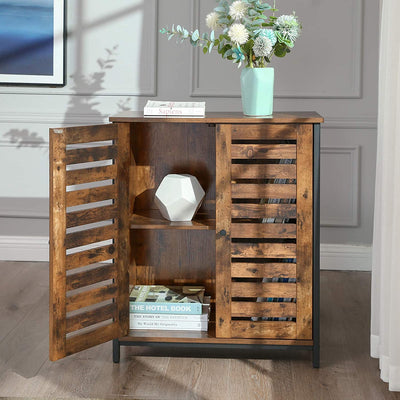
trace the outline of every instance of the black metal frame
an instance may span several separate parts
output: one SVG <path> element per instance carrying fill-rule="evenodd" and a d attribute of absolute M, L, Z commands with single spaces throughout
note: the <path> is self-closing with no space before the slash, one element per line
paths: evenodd
<path fill-rule="evenodd" d="M 119 363 L 120 359 L 120 346 L 143 346 L 152 347 L 175 348 L 216 349 L 229 349 L 266 350 L 309 350 L 313 352 L 312 356 L 313 368 L 319 368 L 320 364 L 320 124 L 314 124 L 313 127 L 313 301 L 313 319 L 312 323 L 313 341 L 313 345 L 273 345 L 251 344 L 195 343 L 191 343 L 175 342 L 171 343 L 165 342 L 143 342 L 119 339 L 113 339 L 113 363 Z M 235 354 L 231 354 L 233 358 Z"/>
<path fill-rule="evenodd" d="M 313 127 L 313 189 L 313 368 L 319 368 L 320 364 L 320 124 L 314 124 Z"/>

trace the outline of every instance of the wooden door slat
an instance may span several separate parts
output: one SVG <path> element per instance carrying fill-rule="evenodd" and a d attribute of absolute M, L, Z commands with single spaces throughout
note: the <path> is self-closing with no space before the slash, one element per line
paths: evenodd
<path fill-rule="evenodd" d="M 258 302 L 232 301 L 232 317 L 271 317 L 292 318 L 296 318 L 296 303 L 292 302 Z"/>
<path fill-rule="evenodd" d="M 284 223 L 232 223 L 232 229 L 231 234 L 232 238 L 274 238 L 281 239 L 296 238 L 296 224 Z"/>
<path fill-rule="evenodd" d="M 259 199 L 263 198 L 284 199 L 296 199 L 296 184 L 240 184 L 232 183 L 232 199 Z"/>
<path fill-rule="evenodd" d="M 117 322 L 115 322 L 107 326 L 98 328 L 89 332 L 82 334 L 78 334 L 70 338 L 66 338 L 66 355 L 70 355 L 105 342 L 110 341 L 110 338 L 116 338 L 121 337 L 121 330 Z"/>
<path fill-rule="evenodd" d="M 67 165 L 99 161 L 113 159 L 115 159 L 117 155 L 117 146 L 98 146 L 100 147 L 84 148 L 74 149 L 66 151 L 66 161 Z"/>
<path fill-rule="evenodd" d="M 114 179 L 116 178 L 117 167 L 114 163 L 113 165 L 99 167 L 87 168 L 80 169 L 67 171 L 67 184 L 68 186 L 107 180 Z"/>
<path fill-rule="evenodd" d="M 249 159 L 247 160 L 256 159 L 296 159 L 296 145 L 292 144 L 232 144 L 232 159 Z"/>
<path fill-rule="evenodd" d="M 117 218 L 118 216 L 118 209 L 116 205 L 108 205 L 110 206 L 99 207 L 88 209 L 67 213 L 67 228 L 75 227 L 87 224 L 104 221 Z"/>
<path fill-rule="evenodd" d="M 96 309 L 75 315 L 67 318 L 66 330 L 67 334 L 96 324 L 116 317 L 116 309 L 117 311 L 116 303 L 113 303 L 97 308 Z"/>
<path fill-rule="evenodd" d="M 116 267 L 114 263 L 110 263 L 85 271 L 68 275 L 67 274 L 66 285 L 67 291 L 78 289 L 87 286 L 100 282 L 115 278 L 116 276 Z"/>
<path fill-rule="evenodd" d="M 296 244 L 292 243 L 231 243 L 231 253 L 232 257 L 243 258 L 296 258 Z"/>
<path fill-rule="evenodd" d="M 66 269 L 71 270 L 77 268 L 82 267 L 96 263 L 103 262 L 117 257 L 118 253 L 116 248 L 114 244 L 103 246 L 83 251 L 70 254 L 66 256 Z"/>
<path fill-rule="evenodd" d="M 118 128 L 118 124 L 109 124 L 105 125 L 101 125 L 85 126 L 69 128 L 62 128 L 56 130 L 67 132 L 67 145 L 74 144 L 96 142 L 112 140 L 117 139 Z"/>
<path fill-rule="evenodd" d="M 91 244 L 107 240 L 114 239 L 117 233 L 117 224 L 116 223 L 101 227 L 89 229 L 72 233 L 67 234 L 65 239 L 66 249 L 69 249 Z"/>
<path fill-rule="evenodd" d="M 231 291 L 232 297 L 242 297 L 247 298 L 251 297 L 253 298 L 257 297 L 292 298 L 296 298 L 296 283 L 283 282 L 232 282 L 231 287 Z"/>
<path fill-rule="evenodd" d="M 66 193 L 66 206 L 69 207 L 81 205 L 96 202 L 115 199 L 116 197 L 117 185 L 113 184 L 112 185 L 108 185 L 94 188 L 78 190 L 74 191 L 70 191 Z"/>
<path fill-rule="evenodd" d="M 70 312 L 89 306 L 100 303 L 104 301 L 109 300 L 115 297 L 117 293 L 118 287 L 116 284 L 112 284 L 86 291 L 73 295 L 66 297 L 66 311 Z"/>
<path fill-rule="evenodd" d="M 237 338 L 255 338 L 296 339 L 296 322 L 274 321 L 259 321 L 255 322 L 247 321 L 231 321 L 232 329 L 232 337 Z"/>
<path fill-rule="evenodd" d="M 297 140 L 297 131 L 300 125 L 296 124 L 233 124 L 232 127 L 232 140 Z"/>
<path fill-rule="evenodd" d="M 296 278 L 296 263 L 238 263 L 234 262 L 236 263 L 232 263 L 231 269 L 232 273 L 232 277 L 241 278 L 274 278 L 272 277 L 281 278 Z"/>
<path fill-rule="evenodd" d="M 250 204 L 236 203 L 232 205 L 232 218 L 244 219 L 248 218 L 253 219 L 276 218 L 285 219 L 283 218 L 293 219 L 297 217 L 296 208 L 296 204 Z"/>
<path fill-rule="evenodd" d="M 296 179 L 296 164 L 232 164 L 232 180 L 241 179 Z"/>

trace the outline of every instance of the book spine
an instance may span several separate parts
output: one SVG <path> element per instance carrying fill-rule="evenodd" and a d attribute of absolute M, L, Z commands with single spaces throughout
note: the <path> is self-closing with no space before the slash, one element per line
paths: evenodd
<path fill-rule="evenodd" d="M 203 331 L 207 331 L 208 327 L 208 321 L 199 322 L 177 321 L 145 321 L 130 319 L 130 329 L 143 329 L 166 330 L 188 330 Z"/>
<path fill-rule="evenodd" d="M 204 313 L 200 315 L 172 314 L 154 314 L 134 313 L 130 313 L 130 320 L 144 321 L 147 322 L 155 321 L 166 322 L 173 321 L 196 322 L 203 322 L 208 321 L 208 313 Z"/>
<path fill-rule="evenodd" d="M 189 116 L 197 115 L 200 116 L 204 116 L 205 114 L 205 110 L 201 108 L 164 108 L 166 109 L 160 108 L 152 108 L 148 107 L 150 108 L 144 108 L 144 115 L 153 115 L 157 116 L 166 115 Z"/>
<path fill-rule="evenodd" d="M 202 303 L 160 303 L 138 302 L 130 302 L 129 307 L 130 313 L 160 314 L 202 314 Z"/>

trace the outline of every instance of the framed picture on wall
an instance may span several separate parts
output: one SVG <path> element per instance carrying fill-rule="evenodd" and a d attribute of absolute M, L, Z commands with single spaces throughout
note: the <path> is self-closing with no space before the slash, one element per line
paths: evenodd
<path fill-rule="evenodd" d="M 64 0 L 0 0 L 0 84 L 22 84 L 45 85 L 64 85 Z"/>

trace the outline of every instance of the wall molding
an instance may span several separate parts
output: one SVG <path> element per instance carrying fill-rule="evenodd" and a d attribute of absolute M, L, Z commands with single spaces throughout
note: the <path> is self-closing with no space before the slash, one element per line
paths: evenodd
<path fill-rule="evenodd" d="M 321 258 L 320 262 L 322 270 L 343 270 L 366 271 L 372 271 L 372 246 L 367 246 L 327 244 L 321 244 Z"/>
<path fill-rule="evenodd" d="M 17 236 L 0 236 L 0 260 L 13 261 L 32 261 L 49 262 L 49 238 L 43 236 L 39 237 Z"/>
<path fill-rule="evenodd" d="M 350 174 L 352 183 L 349 188 L 351 192 L 351 218 L 326 219 L 321 216 L 321 227 L 359 227 L 359 222 L 360 190 L 360 177 L 361 173 L 360 168 L 360 146 L 342 146 L 338 147 L 321 147 L 321 156 L 328 154 L 339 155 L 350 155 L 351 169 Z"/>
<path fill-rule="evenodd" d="M 366 246 L 347 245 L 325 244 L 321 244 L 321 270 L 343 270 L 366 271 L 371 271 L 372 267 L 372 246 Z M 49 262 L 49 246 L 48 242 L 49 238 L 44 236 L 40 237 L 10 236 L 0 236 L 0 260 L 13 261 L 32 261 Z"/>
<path fill-rule="evenodd" d="M 327 94 L 322 91 L 309 91 L 305 92 L 290 90 L 277 90 L 273 93 L 275 98 L 288 98 L 301 99 L 305 98 L 316 99 L 362 99 L 362 85 L 363 67 L 362 62 L 363 32 L 364 0 L 352 0 L 349 6 L 353 9 L 352 22 L 352 32 L 349 33 L 352 51 L 351 66 L 351 82 L 345 91 L 347 92 Z M 192 48 L 191 67 L 192 72 L 190 97 L 210 97 L 237 98 L 241 97 L 240 89 L 232 90 L 221 90 L 209 88 L 203 90 L 200 86 L 200 48 Z M 201 11 L 200 0 L 192 0 L 192 26 L 200 26 Z"/>

